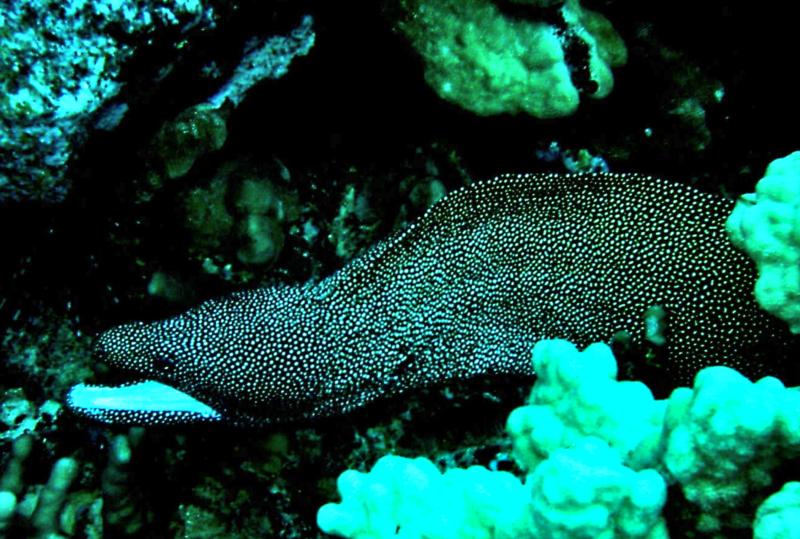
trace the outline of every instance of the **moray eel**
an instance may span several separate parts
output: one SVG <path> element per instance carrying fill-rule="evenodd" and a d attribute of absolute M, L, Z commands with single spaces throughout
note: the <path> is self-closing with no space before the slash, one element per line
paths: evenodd
<path fill-rule="evenodd" d="M 720 362 L 752 374 L 761 374 L 771 367 L 756 353 L 768 343 L 786 343 L 789 337 L 782 325 L 757 308 L 752 296 L 755 274 L 751 261 L 729 243 L 723 226 L 734 202 L 665 179 L 629 174 L 551 175 L 504 175 L 457 190 L 430 208 L 423 217 L 320 282 L 247 291 L 208 301 L 179 316 L 164 321 L 126 324 L 103 333 L 96 342 L 96 354 L 113 365 L 137 372 L 144 380 L 126 387 L 75 386 L 66 399 L 72 410 L 100 421 L 150 424 L 223 421 L 239 424 L 260 424 L 342 414 L 384 396 L 481 375 L 533 375 L 530 355 L 535 342 L 544 338 L 565 338 L 584 346 L 626 330 L 635 343 L 645 340 L 645 312 L 657 305 L 668 315 L 668 370 L 680 381 L 689 380 L 699 368 Z"/>

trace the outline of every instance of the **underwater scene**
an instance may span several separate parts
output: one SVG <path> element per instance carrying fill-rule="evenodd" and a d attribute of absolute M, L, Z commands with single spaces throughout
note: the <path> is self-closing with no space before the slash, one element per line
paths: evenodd
<path fill-rule="evenodd" d="M 0 538 L 563 539 L 800 538 L 800 152 L 796 20 L 788 2 L 581 0 L 3 0 L 0 8 Z"/>

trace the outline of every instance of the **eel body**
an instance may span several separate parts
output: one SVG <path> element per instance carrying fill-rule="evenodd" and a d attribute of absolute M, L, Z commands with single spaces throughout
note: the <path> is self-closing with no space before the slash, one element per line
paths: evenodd
<path fill-rule="evenodd" d="M 490 374 L 533 375 L 530 355 L 534 344 L 542 338 L 565 338 L 584 346 L 626 330 L 635 343 L 645 339 L 644 313 L 655 305 L 666 311 L 668 368 L 679 381 L 689 380 L 699 368 L 721 362 L 757 376 L 770 368 L 756 352 L 769 342 L 786 342 L 787 332 L 757 307 L 751 294 L 755 278 L 752 262 L 729 243 L 723 225 L 734 201 L 661 179 L 633 174 L 552 175 L 504 175 L 450 193 L 417 221 L 320 282 L 242 292 L 206 302 L 177 317 L 158 322 L 126 324 L 103 333 L 96 342 L 97 355 L 150 381 L 119 388 L 78 385 L 68 395 L 68 404 L 79 413 L 107 422 L 163 423 L 210 421 L 257 424 L 342 414 L 378 398 L 449 381 Z"/>

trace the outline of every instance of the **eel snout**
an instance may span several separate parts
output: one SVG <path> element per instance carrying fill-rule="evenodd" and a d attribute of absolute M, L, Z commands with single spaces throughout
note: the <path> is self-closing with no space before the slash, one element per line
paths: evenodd
<path fill-rule="evenodd" d="M 159 325 L 137 322 L 116 327 L 101 334 L 96 340 L 93 347 L 93 357 L 112 366 L 135 372 L 144 379 L 120 386 L 107 386 L 80 384 L 71 388 L 66 398 L 68 407 L 79 415 L 107 423 L 157 424 L 211 422 L 221 421 L 222 415 L 208 405 L 169 384 L 180 359 L 171 352 L 169 347 L 164 347 Z"/>

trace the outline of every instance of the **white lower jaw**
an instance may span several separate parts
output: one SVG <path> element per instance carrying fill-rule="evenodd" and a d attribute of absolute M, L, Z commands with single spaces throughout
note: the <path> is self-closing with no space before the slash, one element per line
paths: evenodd
<path fill-rule="evenodd" d="M 79 384 L 71 388 L 67 396 L 67 405 L 78 413 L 104 422 L 115 423 L 121 422 L 147 424 L 209 422 L 222 421 L 222 415 L 212 408 L 189 395 L 167 385 L 156 381 L 147 380 L 129 385 L 114 387 Z"/>

